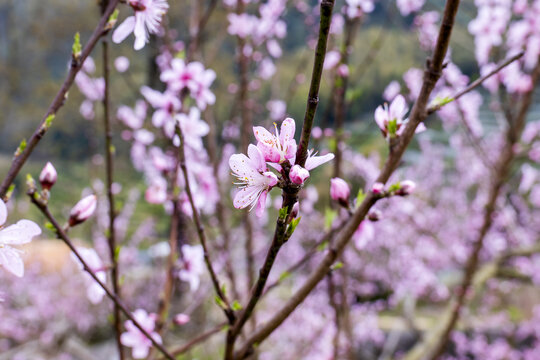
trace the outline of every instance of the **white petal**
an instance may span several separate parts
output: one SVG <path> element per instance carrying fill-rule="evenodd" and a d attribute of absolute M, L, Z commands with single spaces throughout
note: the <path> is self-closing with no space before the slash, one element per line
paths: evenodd
<path fill-rule="evenodd" d="M 115 31 L 113 32 L 112 39 L 114 43 L 119 43 L 121 42 L 134 30 L 135 26 L 135 17 L 133 16 L 129 16 L 131 17 L 126 18 L 123 23 L 119 25 Z"/>
<path fill-rule="evenodd" d="M 5 267 L 3 268 L 18 277 L 22 277 L 24 274 L 24 264 L 20 256 L 19 251 L 10 247 L 6 246 L 0 250 L 0 266 Z"/>
<path fill-rule="evenodd" d="M 0 231 L 0 243 L 6 244 L 17 245 L 25 244 L 30 242 L 34 236 L 41 234 L 41 229 L 37 224 L 32 221 L 23 219 L 15 224 L 8 227 Z"/>
<path fill-rule="evenodd" d="M 7 208 L 4 202 L 0 198 L 0 226 L 4 224 L 7 219 L 8 211 L 7 213 Z"/>
<path fill-rule="evenodd" d="M 253 207 L 256 203 L 263 189 L 262 187 L 254 186 L 249 186 L 239 190 L 236 194 L 233 203 L 235 208 L 240 209 L 245 208 L 249 206 Z"/>
<path fill-rule="evenodd" d="M 310 156 L 306 161 L 305 165 L 305 169 L 310 170 L 311 170 L 329 161 L 333 160 L 335 156 L 334 155 L 333 153 L 330 153 L 323 156 Z"/>

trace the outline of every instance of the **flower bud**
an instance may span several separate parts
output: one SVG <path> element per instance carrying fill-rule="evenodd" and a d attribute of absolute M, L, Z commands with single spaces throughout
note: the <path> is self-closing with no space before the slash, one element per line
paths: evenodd
<path fill-rule="evenodd" d="M 414 192 L 414 191 L 416 187 L 416 183 L 410 180 L 406 180 L 401 182 L 400 183 L 400 189 L 396 191 L 396 195 L 402 196 L 406 196 L 409 195 Z"/>
<path fill-rule="evenodd" d="M 44 190 L 50 190 L 50 188 L 54 185 L 57 180 L 57 172 L 53 165 L 49 162 L 47 162 L 47 163 L 43 169 L 40 174 L 39 179 L 41 185 Z"/>
<path fill-rule="evenodd" d="M 295 184 L 299 185 L 303 184 L 306 179 L 309 178 L 310 175 L 308 170 L 304 168 L 299 165 L 294 165 L 291 169 L 289 173 L 289 177 L 291 181 Z"/>
<path fill-rule="evenodd" d="M 299 213 L 299 202 L 296 202 L 293 206 L 292 210 L 290 215 L 293 219 L 297 217 Z"/>
<path fill-rule="evenodd" d="M 384 190 L 384 184 L 379 182 L 377 182 L 373 184 L 372 188 L 372 192 L 375 194 L 379 194 L 383 192 Z"/>
<path fill-rule="evenodd" d="M 350 189 L 347 183 L 343 179 L 335 177 L 331 179 L 330 193 L 332 199 L 339 202 L 342 206 L 347 207 L 349 203 Z"/>
<path fill-rule="evenodd" d="M 180 313 L 176 315 L 175 315 L 173 319 L 174 323 L 181 326 L 189 322 L 190 320 L 190 316 L 186 314 Z"/>
<path fill-rule="evenodd" d="M 70 213 L 69 224 L 71 227 L 81 223 L 87 220 L 91 216 L 92 216 L 96 209 L 97 203 L 97 199 L 95 195 L 89 195 L 78 202 L 72 209 Z"/>
<path fill-rule="evenodd" d="M 376 209 L 372 209 L 368 214 L 368 219 L 373 222 L 379 221 L 381 219 L 382 215 L 381 211 Z"/>

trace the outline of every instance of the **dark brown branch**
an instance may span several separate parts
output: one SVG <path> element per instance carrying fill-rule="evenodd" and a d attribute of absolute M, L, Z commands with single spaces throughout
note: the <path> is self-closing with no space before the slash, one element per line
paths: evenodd
<path fill-rule="evenodd" d="M 118 306 L 124 314 L 152 343 L 168 360 L 175 360 L 175 357 L 168 353 L 168 351 L 147 332 L 140 324 L 124 304 L 121 299 L 116 296 L 114 292 L 107 287 L 95 274 L 93 270 L 88 265 L 84 259 L 79 253 L 76 247 L 58 222 L 50 212 L 47 206 L 41 201 L 37 199 L 37 193 L 35 193 L 35 189 L 31 189 L 28 193 L 32 203 L 36 206 L 53 226 L 55 228 L 58 238 L 62 240 L 70 249 L 82 265 L 84 269 L 92 278 L 105 292 L 108 297 L 112 300 L 114 304 Z"/>
<path fill-rule="evenodd" d="M 109 31 L 106 26 L 109 18 L 118 4 L 119 0 L 111 0 L 109 4 L 95 29 L 81 53 L 80 57 L 72 60 L 69 72 L 63 84 L 50 105 L 47 111 L 44 115 L 39 125 L 28 141 L 25 149 L 13 159 L 9 170 L 0 187 L 0 198 L 4 199 L 8 189 L 39 142 L 47 132 L 49 128 L 46 123 L 47 118 L 51 115 L 55 115 L 64 104 L 67 98 L 67 94 L 84 62 L 90 54 L 101 37 Z"/>
<path fill-rule="evenodd" d="M 114 174 L 112 134 L 110 119 L 110 70 L 109 47 L 108 39 L 105 35 L 102 39 L 102 47 L 103 75 L 105 84 L 102 104 L 104 113 L 103 114 L 104 127 L 105 149 L 106 185 L 109 210 L 109 223 L 107 236 L 111 266 L 111 278 L 115 295 L 121 300 L 119 280 L 119 276 L 115 224 L 116 214 L 113 190 L 113 174 Z M 119 307 L 115 302 L 113 314 L 114 318 L 115 337 L 118 349 L 120 360 L 124 359 L 123 347 L 120 339 L 122 330 L 122 321 Z M 102 14 L 105 13 L 109 0 L 102 0 L 101 7 Z"/>

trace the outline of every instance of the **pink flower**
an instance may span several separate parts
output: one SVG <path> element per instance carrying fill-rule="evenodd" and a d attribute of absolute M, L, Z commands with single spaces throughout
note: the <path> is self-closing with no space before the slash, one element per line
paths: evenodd
<path fill-rule="evenodd" d="M 291 118 L 286 118 L 282 123 L 280 133 L 277 129 L 277 125 L 275 123 L 275 136 L 263 127 L 258 126 L 253 128 L 254 134 L 258 142 L 257 146 L 263 154 L 265 162 L 266 161 L 277 163 L 281 163 L 287 160 L 295 157 L 297 146 L 294 138 L 295 128 L 295 121 Z"/>
<path fill-rule="evenodd" d="M 69 224 L 70 226 L 74 226 L 81 223 L 85 221 L 92 216 L 96 209 L 97 203 L 97 199 L 95 195 L 89 195 L 79 201 L 72 209 L 70 213 Z"/>
<path fill-rule="evenodd" d="M 349 185 L 342 179 L 337 177 L 331 179 L 330 190 L 330 194 L 332 199 L 341 203 L 348 204 L 349 201 L 350 191 Z"/>
<path fill-rule="evenodd" d="M 191 245 L 184 245 L 181 247 L 182 255 L 182 269 L 179 270 L 178 275 L 180 280 L 188 282 L 190 285 L 191 291 L 195 291 L 198 289 L 200 282 L 200 277 L 204 272 L 204 253 L 203 249 L 201 245 L 189 246 Z"/>
<path fill-rule="evenodd" d="M 250 144 L 248 148 L 248 153 L 249 157 L 243 154 L 233 154 L 229 160 L 229 165 L 233 172 L 239 181 L 236 185 L 240 185 L 240 189 L 235 195 L 233 204 L 235 208 L 240 209 L 250 206 L 250 210 L 257 204 L 256 216 L 261 216 L 265 207 L 267 194 L 270 189 L 277 184 L 277 176 L 267 169 L 263 155 L 260 149 L 254 145 Z"/>
<path fill-rule="evenodd" d="M 80 247 L 76 249 L 90 269 L 103 284 L 106 284 L 107 275 L 103 264 L 99 256 L 94 249 Z M 87 289 L 87 297 L 92 304 L 97 304 L 101 302 L 105 294 L 105 290 L 86 272 L 84 272 L 84 276 Z M 83 271 L 84 267 L 77 257 L 72 252 L 71 256 L 74 262 L 77 264 L 81 271 Z"/>
<path fill-rule="evenodd" d="M 122 344 L 127 347 L 132 347 L 132 355 L 134 359 L 143 359 L 148 357 L 149 350 L 152 346 L 152 341 L 145 336 L 133 323 L 131 320 L 125 321 L 125 327 L 127 331 L 122 334 L 120 339 Z M 137 309 L 133 314 L 133 316 L 137 322 L 156 342 L 160 343 L 162 342 L 161 337 L 158 333 L 154 331 L 155 327 L 155 315 L 151 314 L 149 315 L 144 309 Z"/>
<path fill-rule="evenodd" d="M 146 117 L 147 110 L 147 106 L 145 102 L 139 99 L 136 103 L 135 108 L 133 109 L 127 106 L 123 105 L 118 108 L 117 114 L 117 118 L 123 122 L 127 126 L 135 130 L 141 128 L 143 124 Z"/>
<path fill-rule="evenodd" d="M 381 131 L 386 138 L 393 138 L 400 135 L 403 130 L 402 126 L 406 121 L 404 118 L 408 110 L 405 98 L 401 95 L 397 95 L 388 107 L 387 103 L 376 108 L 375 115 L 375 120 Z"/>
<path fill-rule="evenodd" d="M 152 184 L 148 187 L 145 193 L 145 198 L 147 202 L 154 204 L 160 204 L 164 203 L 167 199 L 167 184 L 166 180 L 160 177 L 154 177 L 152 180 Z"/>
<path fill-rule="evenodd" d="M 375 236 L 375 229 L 371 221 L 362 221 L 357 229 L 353 235 L 353 240 L 355 245 L 358 250 L 361 250 L 365 248 L 367 244 L 374 240 Z"/>
<path fill-rule="evenodd" d="M 47 163 L 40 173 L 39 180 L 41 185 L 44 190 L 50 190 L 51 187 L 56 183 L 57 179 L 57 174 L 56 170 L 52 164 L 52 163 L 48 162 Z"/>
<path fill-rule="evenodd" d="M 167 0 L 129 0 L 128 3 L 135 11 L 135 15 L 127 17 L 122 24 L 117 27 L 112 36 L 113 42 L 118 43 L 122 42 L 132 31 L 135 36 L 134 50 L 141 50 L 148 41 L 149 34 L 157 34 L 160 29 L 160 24 L 162 17 L 167 11 L 169 7 Z"/>
<path fill-rule="evenodd" d="M 166 135 L 171 138 L 174 136 L 175 130 L 175 123 L 174 116 L 181 110 L 181 103 L 179 97 L 171 91 L 166 91 L 163 93 L 152 89 L 144 85 L 141 89 L 141 93 L 145 98 L 156 110 L 152 117 L 152 124 L 158 128 L 162 128 Z"/>
<path fill-rule="evenodd" d="M 424 4 L 425 0 L 397 0 L 397 6 L 402 16 L 406 16 L 421 9 Z"/>
<path fill-rule="evenodd" d="M 22 245 L 30 242 L 34 236 L 41 234 L 41 230 L 37 224 L 32 221 L 23 219 L 14 224 L 0 230 L 0 265 L 6 270 L 18 277 L 22 277 L 24 274 L 24 264 L 20 256 L 22 251 L 11 246 L 14 245 Z M 0 199 L 0 226 L 4 225 L 7 219 L 8 212 L 5 203 Z"/>
<path fill-rule="evenodd" d="M 290 180 L 295 184 L 299 185 L 303 184 L 306 179 L 309 178 L 310 174 L 308 170 L 304 168 L 299 165 L 294 165 L 291 169 L 289 175 Z"/>
<path fill-rule="evenodd" d="M 203 150 L 203 146 L 202 137 L 208 134 L 209 130 L 208 124 L 204 121 L 199 118 L 201 114 L 199 109 L 195 107 L 192 107 L 188 115 L 182 113 L 177 115 L 176 119 L 179 123 L 183 133 L 185 142 L 191 148 L 198 151 Z"/>

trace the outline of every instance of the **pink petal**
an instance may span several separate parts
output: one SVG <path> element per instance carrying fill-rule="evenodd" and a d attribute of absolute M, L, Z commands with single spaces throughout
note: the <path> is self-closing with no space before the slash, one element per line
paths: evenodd
<path fill-rule="evenodd" d="M 384 130 L 386 126 L 385 125 L 385 121 L 387 120 L 387 116 L 386 112 L 382 106 L 378 106 L 375 112 L 375 120 L 380 129 Z"/>
<path fill-rule="evenodd" d="M 266 203 L 267 195 L 268 191 L 266 190 L 262 192 L 259 198 L 257 203 L 256 214 L 257 217 L 261 217 L 263 214 L 266 207 Z"/>
<path fill-rule="evenodd" d="M 408 109 L 407 110 L 407 105 L 404 97 L 400 94 L 395 97 L 395 98 L 390 105 L 389 111 L 390 113 L 390 118 L 393 119 L 399 119 L 397 120 L 403 119 Z"/>
<path fill-rule="evenodd" d="M 264 127 L 258 126 L 254 127 L 253 128 L 254 134 L 257 141 L 262 143 L 267 146 L 272 146 L 275 144 L 275 140 L 274 135 L 273 135 L 267 130 Z"/>
<path fill-rule="evenodd" d="M 23 219 L 15 224 L 8 227 L 0 231 L 0 243 L 11 245 L 18 245 L 25 244 L 30 242 L 34 236 L 41 234 L 41 229 L 37 224 L 32 221 Z"/>
<path fill-rule="evenodd" d="M 264 158 L 262 153 L 259 148 L 252 144 L 251 143 L 248 147 L 248 155 L 251 162 L 255 167 L 258 171 L 262 172 L 266 170 L 266 166 Z"/>
<path fill-rule="evenodd" d="M 135 17 L 133 16 L 129 16 L 131 17 L 126 18 L 123 23 L 119 25 L 115 31 L 113 32 L 112 39 L 114 43 L 121 43 L 130 33 L 134 31 L 135 27 Z"/>
<path fill-rule="evenodd" d="M 249 186 L 239 190 L 236 194 L 233 203 L 234 207 L 238 209 L 242 209 L 247 207 L 251 205 L 252 207 L 255 203 L 259 195 L 261 188 L 256 186 Z"/>
<path fill-rule="evenodd" d="M 287 144 L 292 141 L 294 141 L 295 129 L 295 121 L 291 118 L 286 118 L 282 123 L 280 131 L 280 140 L 282 144 Z"/>

